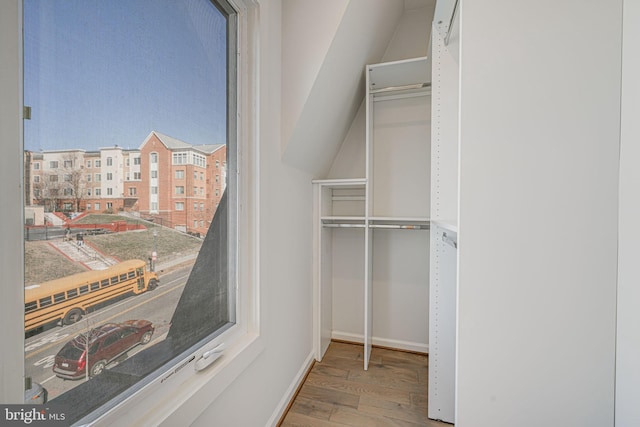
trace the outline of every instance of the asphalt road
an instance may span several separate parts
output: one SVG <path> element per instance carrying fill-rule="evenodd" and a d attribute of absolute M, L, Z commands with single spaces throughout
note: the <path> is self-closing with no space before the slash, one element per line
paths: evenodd
<path fill-rule="evenodd" d="M 120 322 L 132 319 L 145 319 L 151 321 L 156 328 L 151 342 L 143 347 L 146 348 L 165 338 L 169 328 L 172 316 L 188 277 L 191 267 L 175 270 L 160 277 L 160 286 L 155 290 L 121 300 L 93 312 L 75 324 L 62 327 L 57 326 L 36 335 L 25 340 L 25 367 L 26 375 L 32 377 L 33 381 L 40 383 L 48 390 L 50 400 L 81 383 L 85 380 L 64 380 L 55 376 L 52 370 L 55 355 L 65 343 L 76 335 L 85 332 L 90 328 L 109 322 Z M 142 345 L 138 346 L 128 352 L 128 357 L 143 349 Z M 106 368 L 114 366 L 118 362 L 114 362 Z"/>

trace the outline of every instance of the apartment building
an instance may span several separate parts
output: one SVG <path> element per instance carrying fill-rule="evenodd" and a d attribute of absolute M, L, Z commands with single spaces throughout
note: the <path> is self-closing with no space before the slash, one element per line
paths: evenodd
<path fill-rule="evenodd" d="M 194 146 L 153 130 L 138 149 L 127 149 L 117 146 L 91 151 L 78 149 L 35 152 L 25 151 L 25 195 L 28 205 L 44 205 L 46 211 L 78 212 L 82 211 L 107 212 L 127 211 L 138 213 L 143 217 L 182 231 L 202 235 L 206 233 L 225 188 L 226 176 L 226 146 L 221 144 Z"/>
<path fill-rule="evenodd" d="M 163 225 L 183 231 L 204 235 L 208 228 L 225 189 L 226 175 L 226 145 L 192 145 L 178 139 L 153 131 L 148 136 L 140 147 L 140 171 L 142 179 L 138 192 L 138 210 L 142 217 L 151 219 Z"/>

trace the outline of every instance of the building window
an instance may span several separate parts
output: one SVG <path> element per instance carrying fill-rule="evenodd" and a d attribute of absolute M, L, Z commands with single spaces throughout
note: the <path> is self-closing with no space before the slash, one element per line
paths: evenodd
<path fill-rule="evenodd" d="M 220 179 L 220 176 L 218 175 L 216 175 L 215 182 L 218 183 L 219 183 Z"/>
<path fill-rule="evenodd" d="M 73 189 L 69 188 L 64 188 L 63 191 L 63 195 L 66 196 L 72 196 L 73 194 Z"/>
<path fill-rule="evenodd" d="M 58 182 L 58 175 L 49 175 L 49 182 Z"/>
<path fill-rule="evenodd" d="M 137 193 L 129 184 L 122 185 L 119 171 L 126 172 L 121 156 L 129 157 L 128 149 L 103 148 L 111 139 L 138 146 L 149 164 L 127 170 L 140 181 L 142 205 L 137 207 L 143 219 L 152 221 L 152 227 L 134 235 L 135 252 L 117 254 L 117 245 L 108 247 L 106 254 L 124 260 L 132 259 L 131 253 L 145 261 L 157 245 L 158 260 L 164 261 L 187 249 L 170 244 L 183 237 L 173 230 L 188 231 L 188 226 L 206 223 L 182 213 L 171 218 L 172 209 L 188 211 L 197 205 L 186 197 L 186 188 L 203 193 L 204 180 L 197 186 L 187 182 L 185 165 L 207 168 L 207 157 L 199 147 L 174 142 L 182 140 L 197 144 L 223 140 L 230 159 L 229 186 L 211 230 L 197 230 L 220 240 L 206 247 L 197 239 L 183 239 L 194 245 L 192 261 L 215 259 L 215 263 L 199 261 L 198 274 L 186 274 L 187 284 L 170 296 L 183 296 L 161 305 L 167 312 L 153 317 L 155 332 L 151 342 L 132 351 L 116 366 L 108 366 L 102 375 L 89 375 L 81 381 L 63 381 L 51 374 L 51 365 L 46 367 L 47 377 L 42 376 L 43 366 L 35 366 L 27 359 L 25 377 L 37 369 L 40 378 L 46 378 L 52 404 L 58 399 L 75 404 L 69 406 L 73 416 L 65 421 L 72 425 L 91 425 L 98 416 L 108 418 L 119 411 L 128 426 L 127 413 L 117 405 L 124 401 L 148 404 L 146 393 L 153 396 L 163 389 L 144 387 L 148 382 L 161 381 L 167 371 L 183 375 L 193 368 L 178 370 L 175 360 L 189 360 L 184 356 L 220 338 L 226 343 L 240 342 L 236 338 L 254 330 L 254 314 L 236 301 L 236 295 L 248 295 L 247 304 L 254 304 L 251 292 L 235 292 L 240 287 L 254 281 L 251 274 L 239 281 L 236 276 L 255 269 L 242 267 L 256 258 L 238 235 L 238 218 L 251 215 L 250 196 L 240 214 L 236 179 L 240 177 L 236 168 L 238 120 L 245 117 L 236 106 L 236 102 L 247 102 L 247 112 L 252 112 L 254 82 L 250 82 L 245 96 L 237 96 L 236 75 L 253 80 L 252 59 L 236 64 L 246 46 L 236 44 L 235 37 L 250 31 L 239 28 L 235 13 L 226 0 L 190 0 L 186 2 L 155 2 L 152 7 L 140 2 L 100 2 L 99 11 L 93 3 L 77 2 L 71 10 L 65 1 L 24 0 L 24 99 L 34 100 L 33 110 L 52 113 L 46 128 L 36 119 L 25 124 L 25 149 L 55 150 L 59 135 L 69 135 L 70 150 L 105 159 L 105 189 L 110 198 Z M 165 124 L 173 139 L 152 148 L 155 138 L 145 139 L 157 124 Z M 89 333 L 108 320 L 97 320 L 103 307 L 96 307 L 78 326 Z M 108 198 L 105 211 L 135 208 L 128 199 Z M 144 16 L 150 22 L 171 22 L 172 26 L 162 26 L 162 38 L 154 28 L 126 17 Z M 135 302 L 126 319 L 143 319 L 151 314 L 138 306 L 150 297 Z M 171 182 L 170 162 L 183 165 L 185 181 Z M 82 121 L 65 119 L 63 113 L 82 106 Z M 91 72 L 70 73 L 78 64 L 95 64 Z M 94 174 L 95 195 L 100 196 L 101 174 Z M 72 79 L 74 97 L 67 101 L 68 87 L 66 79 Z M 93 213 L 103 212 L 95 197 L 91 206 Z M 169 61 L 177 50 L 186 53 L 179 61 Z M 25 260 L 26 268 L 42 269 L 42 265 Z M 110 119 L 119 117 L 136 117 L 124 124 Z M 130 233 L 114 233 L 108 237 L 118 241 Z M 112 110 L 111 103 L 95 102 L 107 98 L 118 100 Z M 101 173 L 100 161 L 93 159 L 94 167 Z M 243 218 L 243 224 L 254 225 L 252 218 Z M 213 211 L 209 208 L 206 217 L 208 226 Z M 142 272 L 152 274 L 143 262 Z M 133 83 L 140 77 L 144 78 L 144 84 Z M 248 180 L 242 188 L 254 188 Z M 244 322 L 236 325 L 236 313 Z M 226 338 L 229 333 L 237 334 L 231 341 Z M 60 129 L 49 128 L 51 123 L 60 125 Z M 198 140 L 190 141 L 194 129 Z M 255 176 L 247 166 L 247 177 Z M 161 296 L 159 292 L 152 295 L 153 300 Z M 91 353 L 85 365 L 90 368 Z M 207 253 L 215 246 L 216 254 Z M 158 230 L 157 240 L 151 233 Z"/>
<path fill-rule="evenodd" d="M 87 182 L 91 182 L 92 178 L 92 175 L 91 174 L 87 174 L 86 176 L 86 180 Z"/>
<path fill-rule="evenodd" d="M 140 162 L 141 158 L 139 157 L 134 157 L 134 165 L 139 165 L 141 164 L 141 160 Z"/>
<path fill-rule="evenodd" d="M 220 161 L 218 159 L 217 161 L 216 159 L 215 164 L 216 169 L 219 169 L 220 165 Z"/>
<path fill-rule="evenodd" d="M 33 179 L 35 183 L 39 183 L 40 181 L 40 177 L 39 175 L 35 175 L 33 178 Z"/>
<path fill-rule="evenodd" d="M 204 181 L 204 172 L 200 172 L 200 180 Z"/>
<path fill-rule="evenodd" d="M 184 179 L 184 170 L 176 170 L 175 173 L 175 178 L 178 179 Z"/>
<path fill-rule="evenodd" d="M 40 170 L 40 163 L 38 162 L 34 162 L 33 165 L 33 169 L 36 170 Z"/>
<path fill-rule="evenodd" d="M 198 222 L 199 221 L 195 220 L 193 222 L 193 227 L 196 228 L 198 227 Z"/>
<path fill-rule="evenodd" d="M 91 210 L 91 205 L 89 202 L 86 207 L 87 210 Z"/>
<path fill-rule="evenodd" d="M 151 170 L 151 175 L 150 173 L 151 178 L 157 178 L 158 176 L 158 171 L 156 170 Z"/>
<path fill-rule="evenodd" d="M 92 190 L 93 189 L 89 188 L 85 191 L 87 191 L 87 196 L 91 196 L 92 194 Z"/>
<path fill-rule="evenodd" d="M 49 163 L 49 167 L 50 169 L 54 169 L 58 168 L 58 161 L 50 161 Z"/>
<path fill-rule="evenodd" d="M 194 209 L 193 207 L 194 211 L 198 209 L 198 203 L 196 202 L 194 202 Z"/>
<path fill-rule="evenodd" d="M 128 171 L 126 174 L 126 179 L 124 180 L 129 181 L 130 181 L 130 174 Z"/>
<path fill-rule="evenodd" d="M 178 165 L 187 164 L 187 152 L 176 152 L 172 154 L 172 164 L 174 165 Z"/>
<path fill-rule="evenodd" d="M 72 180 L 72 175 L 70 174 L 64 174 L 63 177 L 64 181 L 67 182 L 71 182 Z"/>
<path fill-rule="evenodd" d="M 128 157 L 126 160 L 126 166 L 130 166 L 130 160 Z"/>
<path fill-rule="evenodd" d="M 193 179 L 196 180 L 198 179 L 198 173 L 199 172 L 195 171 L 193 173 Z"/>
<path fill-rule="evenodd" d="M 141 172 L 134 172 L 134 180 L 141 180 Z"/>
<path fill-rule="evenodd" d="M 72 168 L 73 166 L 73 160 L 65 160 L 63 164 L 64 166 L 64 168 Z"/>
<path fill-rule="evenodd" d="M 97 168 L 101 167 L 101 160 L 95 160 L 95 167 Z"/>
<path fill-rule="evenodd" d="M 91 168 L 91 166 L 92 162 L 90 160 L 86 162 L 86 166 L 87 168 Z"/>
<path fill-rule="evenodd" d="M 200 203 L 200 211 L 204 211 L 204 203 Z"/>
<path fill-rule="evenodd" d="M 95 195 L 97 196 L 101 196 L 101 190 L 102 189 L 98 188 L 96 189 L 95 190 Z"/>
<path fill-rule="evenodd" d="M 136 196 L 137 194 L 137 188 L 135 187 L 130 187 L 129 190 L 129 196 Z"/>

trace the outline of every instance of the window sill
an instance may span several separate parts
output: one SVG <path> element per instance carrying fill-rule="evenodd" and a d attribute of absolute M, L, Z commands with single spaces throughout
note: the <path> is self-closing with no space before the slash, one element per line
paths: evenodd
<path fill-rule="evenodd" d="M 195 360 L 190 356 L 183 363 L 179 363 L 170 371 L 160 376 L 137 393 L 89 425 L 94 426 L 124 427 L 134 425 L 146 426 L 173 425 L 191 425 L 257 357 L 265 348 L 258 334 L 248 333 L 238 337 L 231 345 L 226 344 L 227 348 L 222 356 L 214 364 L 202 371 L 195 371 Z"/>

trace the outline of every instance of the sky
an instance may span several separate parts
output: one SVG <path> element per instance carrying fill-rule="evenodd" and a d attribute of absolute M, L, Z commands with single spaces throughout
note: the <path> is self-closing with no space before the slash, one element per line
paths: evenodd
<path fill-rule="evenodd" d="M 24 103 L 32 108 L 32 119 L 24 121 L 25 149 L 33 151 L 71 149 L 97 150 L 102 147 L 138 148 L 152 130 L 195 144 L 226 144 L 226 21 L 209 0 L 24 0 Z"/>

